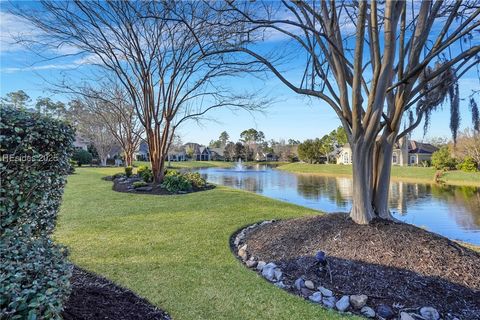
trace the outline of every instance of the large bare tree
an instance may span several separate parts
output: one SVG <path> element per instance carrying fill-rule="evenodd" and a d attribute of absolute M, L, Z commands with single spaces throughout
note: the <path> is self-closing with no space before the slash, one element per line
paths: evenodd
<path fill-rule="evenodd" d="M 229 62 L 228 53 L 218 54 L 217 47 L 222 44 L 235 42 L 236 33 L 228 30 L 236 27 L 211 23 L 217 18 L 210 7 L 199 1 L 56 1 L 42 1 L 32 9 L 20 8 L 14 12 L 31 22 L 42 31 L 42 35 L 35 43 L 54 47 L 67 45 L 78 49 L 100 67 L 115 75 L 118 81 L 126 90 L 144 128 L 155 182 L 159 183 L 163 180 L 165 160 L 177 127 L 189 119 L 202 117 L 209 110 L 220 107 L 238 107 L 254 109 L 261 105 L 263 101 L 257 100 L 254 104 L 250 94 L 235 94 L 219 79 L 230 76 L 240 71 L 251 71 L 255 64 L 238 64 Z"/>
<path fill-rule="evenodd" d="M 85 102 L 85 107 L 89 113 L 96 115 L 99 121 L 101 121 L 108 130 L 113 138 L 122 149 L 124 156 L 126 166 L 133 166 L 134 155 L 140 144 L 144 130 L 140 122 L 134 107 L 129 101 L 129 96 L 122 87 L 114 84 L 107 83 L 102 85 L 100 91 L 93 88 L 82 88 L 78 93 L 79 99 Z"/>
<path fill-rule="evenodd" d="M 455 139 L 459 118 L 459 98 L 458 79 L 473 67 L 478 66 L 480 48 L 479 44 L 480 6 L 478 1 L 363 1 L 284 1 L 279 2 L 260 1 L 254 2 L 231 1 L 211 4 L 231 24 L 242 26 L 238 31 L 247 42 L 226 47 L 224 51 L 238 51 L 263 64 L 290 89 L 299 94 L 320 99 L 334 110 L 346 131 L 353 153 L 353 203 L 350 215 L 356 223 L 367 224 L 374 218 L 392 219 L 388 206 L 388 190 L 391 168 L 391 161 L 394 144 L 420 124 L 434 110 L 449 96 L 452 116 L 451 127 Z M 287 68 L 282 64 L 278 64 L 277 45 L 273 54 L 267 53 L 260 45 L 250 46 L 251 40 L 273 39 L 295 53 L 297 59 Z M 290 70 L 292 65 L 302 70 L 300 77 Z"/>

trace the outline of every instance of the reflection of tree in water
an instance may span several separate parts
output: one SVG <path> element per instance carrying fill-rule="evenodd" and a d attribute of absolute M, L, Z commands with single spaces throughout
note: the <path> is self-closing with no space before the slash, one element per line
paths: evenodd
<path fill-rule="evenodd" d="M 240 175 L 233 176 L 229 175 L 221 175 L 222 182 L 219 183 L 226 186 L 234 187 L 253 192 L 259 193 L 263 192 L 263 181 L 254 177 L 247 177 Z"/>
<path fill-rule="evenodd" d="M 323 196 L 336 203 L 343 206 L 348 203 L 352 196 L 351 191 L 352 187 L 350 179 L 346 178 L 346 186 L 342 187 L 345 181 L 341 178 L 312 176 L 304 175 L 297 175 L 297 190 L 299 194 L 308 199 L 315 200 L 319 200 Z M 340 179 L 343 181 L 336 181 Z"/>
<path fill-rule="evenodd" d="M 475 230 L 480 227 L 480 188 L 476 187 L 466 186 L 433 185 L 432 188 L 432 196 L 447 203 L 450 208 L 448 213 L 457 223 L 459 225 L 466 229 Z"/>

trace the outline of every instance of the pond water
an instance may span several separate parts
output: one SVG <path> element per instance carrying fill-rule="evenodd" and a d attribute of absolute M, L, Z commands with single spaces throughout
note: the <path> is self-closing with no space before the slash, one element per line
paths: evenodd
<path fill-rule="evenodd" d="M 480 245 L 480 188 L 471 187 L 444 186 L 428 184 L 410 183 L 398 181 L 393 181 L 390 185 L 390 208 L 396 218 L 450 238 Z M 313 175 L 299 175 L 286 172 L 264 165 L 257 165 L 252 167 L 238 167 L 230 169 L 208 168 L 198 170 L 209 182 L 254 192 L 272 198 L 326 212 L 346 212 L 350 210 L 352 198 L 352 182 L 350 177 L 333 177 Z"/>

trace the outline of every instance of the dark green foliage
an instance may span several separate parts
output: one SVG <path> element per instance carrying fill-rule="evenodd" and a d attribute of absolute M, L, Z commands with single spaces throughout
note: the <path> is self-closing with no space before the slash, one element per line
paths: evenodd
<path fill-rule="evenodd" d="M 152 182 L 153 180 L 153 173 L 151 169 L 147 166 L 142 166 L 144 165 L 137 167 L 137 172 L 138 176 L 146 182 Z"/>
<path fill-rule="evenodd" d="M 432 164 L 434 168 L 438 170 L 443 169 L 453 169 L 456 167 L 456 163 L 455 159 L 452 158 L 448 146 L 443 146 L 445 147 L 442 147 L 437 151 L 432 154 Z"/>
<path fill-rule="evenodd" d="M 136 188 L 143 187 L 149 185 L 144 181 L 136 181 L 133 183 L 133 187 Z"/>
<path fill-rule="evenodd" d="M 472 157 L 465 157 L 461 163 L 457 166 L 458 169 L 467 172 L 477 172 L 478 170 L 478 165 L 474 160 Z"/>
<path fill-rule="evenodd" d="M 478 132 L 480 131 L 480 118 L 478 106 L 476 102 L 472 97 L 470 100 L 470 108 L 472 115 L 472 121 L 474 130 Z"/>
<path fill-rule="evenodd" d="M 86 164 L 91 164 L 93 158 L 91 153 L 85 150 L 81 149 L 77 149 L 74 153 L 72 159 L 77 162 L 78 166 L 80 166 Z"/>
<path fill-rule="evenodd" d="M 308 139 L 306 140 L 298 146 L 298 151 L 299 159 L 306 162 L 311 163 L 320 163 L 322 160 L 323 153 L 322 152 L 322 142 L 318 138 L 314 140 L 312 139 Z"/>
<path fill-rule="evenodd" d="M 166 190 L 170 192 L 175 193 L 182 191 L 191 191 L 192 189 L 192 185 L 191 183 L 184 175 L 180 174 L 169 174 L 171 175 L 166 175 L 162 184 L 162 187 L 166 189 Z"/>
<path fill-rule="evenodd" d="M 124 173 L 118 172 L 120 173 L 116 173 L 111 177 L 114 179 L 115 179 L 126 176 L 126 174 Z"/>
<path fill-rule="evenodd" d="M 201 175 L 197 172 L 188 172 L 183 174 L 186 179 L 190 182 L 194 189 L 201 189 L 206 187 L 206 183 L 205 179 L 201 177 Z"/>
<path fill-rule="evenodd" d="M 1 146 L 3 160 L 0 164 L 2 201 L 0 206 L 1 216 L 0 248 L 1 264 L 0 280 L 1 284 L 0 313 L 8 319 L 55 319 L 60 317 L 63 301 L 68 297 L 71 268 L 65 260 L 66 252 L 63 248 L 53 243 L 50 236 L 55 227 L 56 219 L 67 175 L 71 169 L 70 160 L 73 149 L 74 131 L 68 124 L 39 114 L 3 107 L 0 112 Z"/>
<path fill-rule="evenodd" d="M 126 177 L 130 177 L 132 175 L 133 171 L 133 167 L 132 166 L 128 166 L 126 167 L 125 168 L 125 173 Z"/>

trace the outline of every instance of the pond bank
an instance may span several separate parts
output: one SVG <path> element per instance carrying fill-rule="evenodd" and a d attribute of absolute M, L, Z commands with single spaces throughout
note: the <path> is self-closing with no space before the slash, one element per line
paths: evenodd
<path fill-rule="evenodd" d="M 299 174 L 321 175 L 328 176 L 341 176 L 350 177 L 352 174 L 352 169 L 351 165 L 321 164 L 290 163 L 288 164 L 281 165 L 276 168 L 277 169 Z M 428 183 L 433 184 L 434 182 L 435 169 L 430 167 L 426 168 L 422 167 L 407 167 L 393 166 L 391 176 L 392 180 L 399 180 L 409 182 Z M 455 170 L 453 171 L 448 171 L 442 176 L 442 180 L 445 184 L 461 186 L 473 186 L 480 187 L 480 172 L 472 173 Z"/>

